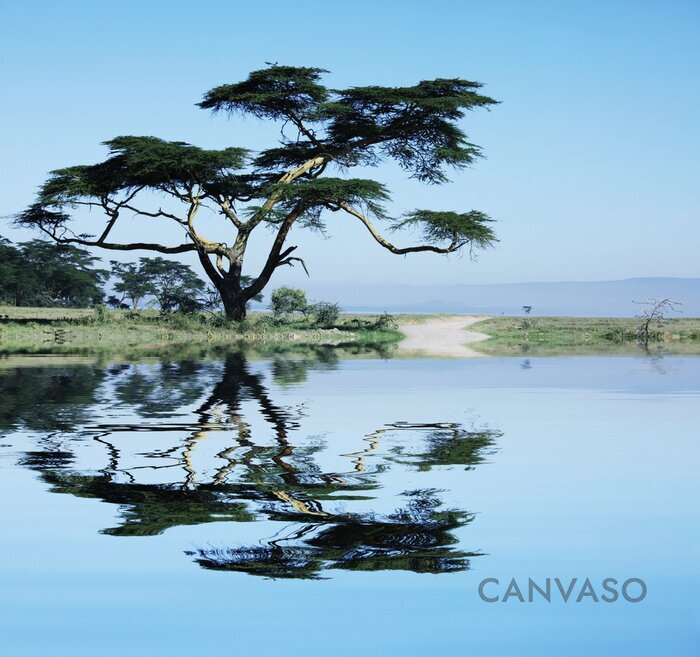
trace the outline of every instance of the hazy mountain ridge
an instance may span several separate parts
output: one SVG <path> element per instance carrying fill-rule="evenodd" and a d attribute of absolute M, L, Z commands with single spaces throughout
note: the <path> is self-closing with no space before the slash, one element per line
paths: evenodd
<path fill-rule="evenodd" d="M 635 316 L 641 309 L 639 303 L 652 297 L 661 298 L 669 297 L 683 304 L 681 308 L 683 316 L 700 316 L 700 278 L 680 278 L 650 277 L 607 281 L 584 282 L 580 281 L 415 286 L 398 284 L 379 284 L 374 286 L 345 284 L 332 285 L 310 283 L 306 288 L 309 299 L 336 301 L 347 311 L 370 311 L 444 313 L 472 313 L 516 315 L 523 314 L 523 305 L 531 305 L 533 315 L 601 316 Z"/>

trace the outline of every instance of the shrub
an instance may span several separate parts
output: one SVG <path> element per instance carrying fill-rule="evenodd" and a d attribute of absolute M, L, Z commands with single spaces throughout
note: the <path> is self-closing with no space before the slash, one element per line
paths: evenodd
<path fill-rule="evenodd" d="M 396 319 L 391 315 L 385 312 L 376 319 L 372 325 L 372 328 L 378 330 L 390 329 L 394 329 L 399 328 Z"/>
<path fill-rule="evenodd" d="M 313 315 L 314 323 L 325 328 L 333 326 L 338 320 L 340 313 L 340 309 L 338 303 L 320 302 L 313 306 L 312 315 Z"/>
<path fill-rule="evenodd" d="M 308 305 L 306 298 L 306 293 L 300 289 L 282 287 L 274 290 L 271 295 L 270 309 L 275 317 L 280 317 L 285 314 L 291 314 L 295 312 L 307 313 Z"/>

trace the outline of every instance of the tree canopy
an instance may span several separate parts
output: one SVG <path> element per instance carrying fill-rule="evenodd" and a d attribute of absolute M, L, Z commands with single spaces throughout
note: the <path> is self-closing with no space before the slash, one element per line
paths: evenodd
<path fill-rule="evenodd" d="M 107 272 L 94 266 L 98 259 L 94 257 L 87 251 L 71 245 L 61 244 L 35 239 L 15 246 L 5 239 L 0 237 L 0 302 L 20 306 L 90 306 L 101 303 L 103 296 L 102 285 L 107 277 Z"/>
<path fill-rule="evenodd" d="M 442 211 L 419 209 L 394 218 L 386 208 L 391 195 L 379 181 L 346 176 L 347 170 L 357 166 L 374 166 L 393 159 L 411 177 L 428 184 L 445 184 L 448 170 L 465 168 L 481 155 L 480 147 L 469 141 L 460 124 L 469 110 L 492 107 L 497 101 L 480 93 L 481 83 L 458 78 L 439 78 L 404 87 L 362 86 L 337 91 L 322 84 L 323 69 L 274 65 L 251 73 L 245 81 L 216 87 L 206 93 L 199 107 L 232 115 L 247 115 L 282 123 L 281 143 L 255 153 L 239 146 L 209 151 L 181 141 L 167 141 L 150 136 L 120 136 L 106 142 L 109 157 L 99 164 L 66 167 L 52 172 L 39 191 L 37 201 L 16 217 L 17 224 L 36 227 L 58 242 L 126 251 L 146 249 L 164 254 L 194 252 L 219 293 L 229 316 L 238 319 L 245 315 L 245 304 L 263 290 L 278 267 L 303 262 L 285 242 L 293 225 L 325 230 L 328 213 L 343 212 L 360 221 L 379 245 L 397 255 L 418 252 L 449 253 L 486 247 L 497 241 L 488 216 L 480 211 Z M 112 240 L 114 226 L 123 215 L 171 220 L 181 228 L 185 239 L 179 244 Z M 244 259 L 251 232 L 262 224 L 274 229 L 266 263 L 255 275 L 243 280 Z M 100 208 L 105 221 L 92 233 L 77 233 L 73 228 L 72 216 L 79 207 Z M 393 244 L 374 223 L 385 222 L 391 231 L 417 228 L 422 235 L 421 244 L 406 247 Z M 217 240 L 205 234 L 204 209 L 225 216 L 231 232 Z M 153 204 L 155 193 L 183 205 L 179 212 Z M 333 169 L 344 177 L 326 175 Z"/>

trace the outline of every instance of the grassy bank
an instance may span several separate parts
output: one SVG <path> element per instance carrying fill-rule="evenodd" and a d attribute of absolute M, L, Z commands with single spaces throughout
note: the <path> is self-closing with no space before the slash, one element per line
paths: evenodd
<path fill-rule="evenodd" d="M 490 339 L 470 345 L 482 353 L 493 355 L 523 355 L 628 354 L 639 353 L 643 348 L 639 344 L 637 335 L 641 320 L 635 318 L 539 317 L 520 318 L 510 317 L 500 317 L 487 319 L 472 326 L 472 330 L 490 335 Z M 700 318 L 678 318 L 669 320 L 662 326 L 654 327 L 648 345 L 648 351 L 684 354 L 700 354 Z"/>
<path fill-rule="evenodd" d="M 300 319 L 289 319 L 283 322 L 275 321 L 269 314 L 252 312 L 244 323 L 228 323 L 209 315 L 178 315 L 162 316 L 156 311 L 143 311 L 136 314 L 125 311 L 98 311 L 85 309 L 29 308 L 0 307 L 0 354 L 52 354 L 121 356 L 126 359 L 168 353 L 196 357 L 209 353 L 239 348 L 265 357 L 284 352 L 297 351 L 301 354 L 341 348 L 349 355 L 377 351 L 382 355 L 390 355 L 403 336 L 392 322 L 383 322 L 378 315 L 342 315 L 332 327 L 322 328 Z M 469 346 L 488 355 L 519 355 L 636 354 L 643 350 L 636 339 L 640 320 L 632 318 L 499 317 L 482 320 L 469 329 L 490 335 L 489 339 Z M 700 354 L 700 318 L 671 319 L 664 325 L 653 329 L 648 347 L 649 352 Z M 396 318 L 401 324 L 420 323 L 447 315 L 401 315 Z"/>
<path fill-rule="evenodd" d="M 268 351 L 279 347 L 292 348 L 306 345 L 355 346 L 387 346 L 398 342 L 402 337 L 391 322 L 382 321 L 378 316 L 343 315 L 332 327 L 319 327 L 298 318 L 280 322 L 263 313 L 252 313 L 244 323 L 231 323 L 211 315 L 177 315 L 162 316 L 156 311 L 131 312 L 75 309 L 0 307 L 0 354 L 36 353 L 82 354 L 106 352 L 119 352 L 127 354 L 156 351 L 176 347 L 187 348 L 238 347 L 255 348 Z"/>

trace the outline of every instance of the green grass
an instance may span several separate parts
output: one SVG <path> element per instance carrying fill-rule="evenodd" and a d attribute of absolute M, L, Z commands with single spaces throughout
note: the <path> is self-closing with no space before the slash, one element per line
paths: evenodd
<path fill-rule="evenodd" d="M 307 345 L 351 345 L 355 347 L 382 347 L 398 342 L 402 336 L 395 328 L 374 326 L 378 316 L 343 315 L 334 327 L 322 328 L 297 319 L 281 322 L 274 321 L 267 313 L 253 313 L 242 323 L 227 322 L 208 314 L 187 316 L 174 314 L 164 318 L 156 311 L 146 311 L 136 314 L 125 311 L 101 311 L 78 309 L 0 307 L 0 353 L 7 354 L 29 353 L 38 354 L 52 353 L 75 354 L 115 353 L 134 354 L 172 349 L 253 348 L 269 349 L 275 347 L 292 348 Z"/>
<path fill-rule="evenodd" d="M 490 339 L 470 345 L 478 351 L 492 355 L 523 355 L 628 354 L 639 353 L 641 348 L 637 339 L 637 333 L 641 320 L 634 318 L 584 318 L 562 317 L 501 317 L 487 319 L 474 325 L 469 329 L 490 335 Z M 670 320 L 661 327 L 655 328 L 648 346 L 648 351 L 684 354 L 700 354 L 700 318 L 679 318 Z"/>

